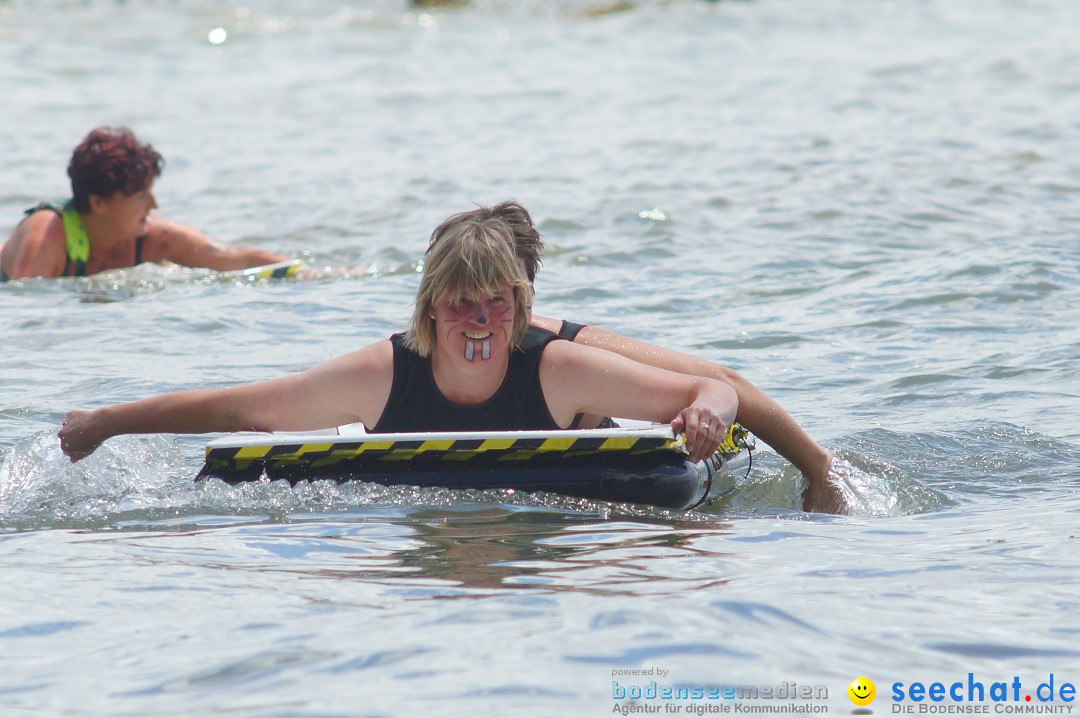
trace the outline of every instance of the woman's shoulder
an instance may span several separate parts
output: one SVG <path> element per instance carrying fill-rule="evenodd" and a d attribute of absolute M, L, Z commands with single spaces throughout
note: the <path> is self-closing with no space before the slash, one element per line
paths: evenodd
<path fill-rule="evenodd" d="M 352 394 L 358 385 L 367 389 L 385 385 L 387 392 L 393 376 L 393 362 L 394 350 L 389 340 L 382 340 L 327 360 L 296 376 L 298 381 L 309 382 L 308 388 L 339 392 L 340 396 Z"/>
<path fill-rule="evenodd" d="M 546 329 L 531 325 L 527 327 L 521 343 L 522 348 L 541 347 L 546 345 L 552 341 L 560 338 L 557 334 Z"/>
<path fill-rule="evenodd" d="M 148 248 L 166 253 L 171 250 L 184 246 L 194 244 L 203 244 L 210 241 L 208 236 L 188 226 L 157 214 L 150 214 L 146 219 L 145 241 Z"/>
<path fill-rule="evenodd" d="M 27 211 L 26 215 L 15 231 L 42 231 L 63 236 L 63 221 L 61 212 L 50 206 L 42 205 Z"/>
<path fill-rule="evenodd" d="M 582 347 L 570 341 L 563 340 L 556 334 L 538 329 L 538 333 L 533 335 L 534 339 L 542 349 L 541 363 L 547 365 L 566 365 L 571 364 L 581 359 L 580 351 Z M 527 339 L 530 337 L 527 332 Z"/>
<path fill-rule="evenodd" d="M 565 377 L 574 376 L 591 376 L 597 372 L 605 372 L 614 368 L 627 360 L 612 352 L 561 339 L 556 335 L 555 340 L 547 342 L 540 362 L 542 370 L 553 371 Z"/>
<path fill-rule="evenodd" d="M 27 216 L 12 232 L 8 240 L 0 245 L 3 251 L 4 264 L 8 269 L 7 273 L 13 277 L 20 275 L 28 268 L 30 273 L 24 276 L 56 277 L 63 274 L 66 257 L 66 237 L 61 216 L 52 211 L 38 211 Z"/>
<path fill-rule="evenodd" d="M 339 357 L 342 361 L 353 364 L 363 364 L 369 366 L 383 366 L 392 365 L 395 344 L 394 340 L 398 335 L 385 339 L 379 340 Z"/>

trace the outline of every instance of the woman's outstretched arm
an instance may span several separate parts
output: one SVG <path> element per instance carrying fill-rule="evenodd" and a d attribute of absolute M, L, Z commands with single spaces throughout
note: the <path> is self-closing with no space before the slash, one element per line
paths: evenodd
<path fill-rule="evenodd" d="M 62 450 L 75 462 L 94 452 L 102 442 L 113 436 L 136 433 L 198 433 L 247 431 L 302 431 L 322 429 L 358 421 L 373 425 L 385 407 L 393 376 L 393 350 L 388 340 L 326 362 L 301 373 L 263 382 L 223 389 L 183 391 L 89 411 L 75 410 L 69 412 L 59 432 Z"/>

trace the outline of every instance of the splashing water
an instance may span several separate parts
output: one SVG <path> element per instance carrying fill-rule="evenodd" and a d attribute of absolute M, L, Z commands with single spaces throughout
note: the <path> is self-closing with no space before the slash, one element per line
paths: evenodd
<path fill-rule="evenodd" d="M 888 462 L 862 456 L 850 451 L 836 451 L 829 473 L 829 482 L 837 488 L 842 498 L 842 513 L 853 516 L 870 517 L 893 517 L 930 511 L 949 503 L 947 498 L 907 477 L 897 468 Z"/>
<path fill-rule="evenodd" d="M 169 478 L 182 472 L 182 460 L 176 441 L 159 436 L 123 436 L 108 441 L 92 456 L 74 464 L 62 453 L 55 431 L 47 430 L 36 433 L 14 446 L 0 467 L 0 515 L 10 519 L 5 523 L 42 524 L 51 526 L 92 522 L 110 514 L 141 509 L 158 500 L 169 484 Z"/>

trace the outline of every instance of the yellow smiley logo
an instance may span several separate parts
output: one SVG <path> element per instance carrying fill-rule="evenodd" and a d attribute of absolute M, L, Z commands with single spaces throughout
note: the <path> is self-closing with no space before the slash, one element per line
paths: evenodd
<path fill-rule="evenodd" d="M 867 706 L 872 702 L 876 696 L 876 687 L 874 683 L 864 676 L 860 676 L 851 683 L 848 688 L 848 695 L 850 699 L 855 705 L 862 706 Z"/>

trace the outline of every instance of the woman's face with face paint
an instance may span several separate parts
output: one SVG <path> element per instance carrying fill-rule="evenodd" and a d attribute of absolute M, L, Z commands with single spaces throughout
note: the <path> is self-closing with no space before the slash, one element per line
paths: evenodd
<path fill-rule="evenodd" d="M 446 297 L 435 305 L 435 315 L 437 340 L 443 350 L 462 357 L 469 362 L 481 362 L 506 355 L 513 332 L 513 323 L 515 311 L 514 296 L 511 287 L 501 287 L 486 296 L 470 298 L 466 297 Z"/>

